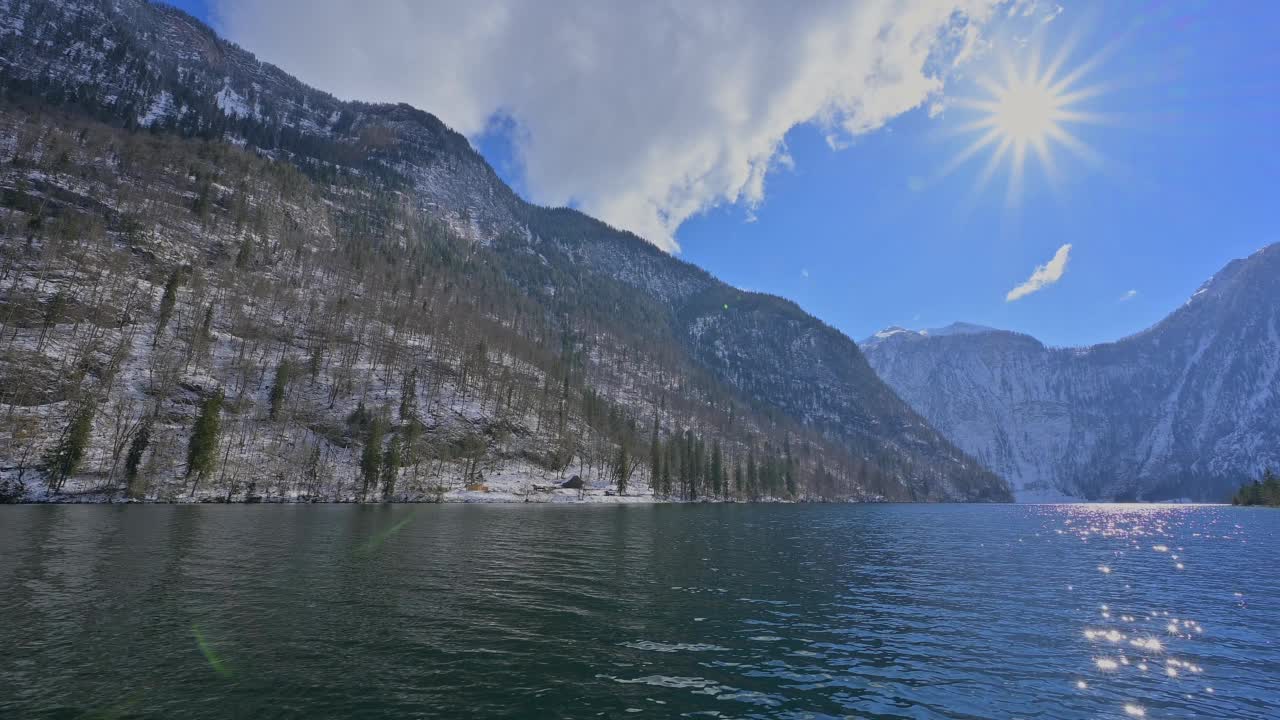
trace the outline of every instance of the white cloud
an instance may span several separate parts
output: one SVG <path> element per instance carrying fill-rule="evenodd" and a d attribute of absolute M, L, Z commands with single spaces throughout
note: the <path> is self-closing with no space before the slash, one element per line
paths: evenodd
<path fill-rule="evenodd" d="M 809 278 L 810 276 L 808 269 L 801 269 L 800 273 L 803 278 Z"/>
<path fill-rule="evenodd" d="M 553 206 L 573 202 L 586 211 L 674 251 L 674 232 L 688 217 L 721 203 L 742 203 L 750 210 L 764 201 L 767 172 L 791 162 L 783 144 L 786 132 L 800 123 L 817 123 L 835 148 L 905 112 L 938 99 L 946 72 L 978 44 L 979 28 L 993 17 L 994 0 L 813 0 L 797 4 L 760 0 L 622 2 L 497 0 L 448 1 L 396 0 L 356 3 L 339 0 L 215 0 L 214 22 L 233 40 L 313 84 L 347 99 L 408 102 L 434 113 L 463 133 L 475 138 L 495 113 L 506 113 L 518 123 L 516 144 L 531 200 Z"/>
<path fill-rule="evenodd" d="M 1130 289 L 1122 295 L 1119 299 L 1120 302 L 1125 302 L 1130 300 L 1134 298 L 1140 293 L 1135 289 Z"/>
<path fill-rule="evenodd" d="M 1059 281 L 1065 273 L 1072 245 L 1068 243 L 1061 246 L 1050 261 L 1037 267 L 1026 281 L 1009 291 L 1006 296 L 1006 302 L 1012 302 L 1042 289 Z"/>

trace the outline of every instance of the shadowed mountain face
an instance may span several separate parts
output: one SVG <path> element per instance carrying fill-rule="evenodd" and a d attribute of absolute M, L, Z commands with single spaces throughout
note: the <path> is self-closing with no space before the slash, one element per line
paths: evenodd
<path fill-rule="evenodd" d="M 1271 245 L 1247 258 L 1231 262 L 1166 319 L 1146 331 L 1118 341 L 1085 348 L 1047 348 L 1029 336 L 995 330 L 956 333 L 883 331 L 861 345 L 872 366 L 898 393 L 956 443 L 1008 479 L 1021 498 L 1046 497 L 1064 494 L 1095 499 L 1124 498 L 1225 500 L 1242 480 L 1269 465 L 1280 464 L 1280 245 Z"/>
<path fill-rule="evenodd" d="M 746 421 L 779 448 L 787 431 L 769 431 L 785 425 L 802 429 L 855 461 L 841 481 L 851 490 L 845 495 L 925 500 L 1007 500 L 1007 485 L 938 433 L 877 377 L 852 341 L 780 297 L 737 291 L 696 267 L 669 256 L 639 238 L 572 210 L 535 207 L 517 197 L 463 138 L 428 113 L 403 105 L 374 105 L 336 100 L 214 35 L 207 27 L 178 10 L 137 0 L 0 1 L 0 81 L 8 97 L 32 99 L 130 131 L 148 131 L 237 145 L 269 161 L 297 166 L 315 185 L 332 190 L 356 183 L 378 197 L 375 202 L 355 191 L 336 201 L 348 215 L 373 214 L 391 206 L 431 218 L 467 244 L 548 323 L 578 338 L 593 332 L 610 338 L 600 348 L 644 347 L 659 359 L 643 369 L 645 379 L 694 372 L 750 415 Z M 638 417 L 652 417 L 664 404 L 657 398 L 619 395 L 616 373 L 610 386 L 596 390 L 630 406 Z M 626 362 L 600 351 L 590 360 L 625 374 Z"/>

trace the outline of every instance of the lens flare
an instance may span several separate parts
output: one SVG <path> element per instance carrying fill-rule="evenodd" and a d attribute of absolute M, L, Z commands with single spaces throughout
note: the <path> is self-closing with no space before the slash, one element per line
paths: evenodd
<path fill-rule="evenodd" d="M 233 675 L 230 669 L 206 639 L 199 625 L 194 623 L 192 626 L 192 632 L 198 648 L 216 674 L 221 677 L 229 678 Z"/>

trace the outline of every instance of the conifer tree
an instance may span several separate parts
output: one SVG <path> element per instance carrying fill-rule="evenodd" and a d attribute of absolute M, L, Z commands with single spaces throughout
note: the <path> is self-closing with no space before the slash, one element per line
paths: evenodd
<path fill-rule="evenodd" d="M 1260 497 L 1259 499 L 1262 504 L 1273 506 L 1280 505 L 1280 477 L 1275 474 L 1272 469 L 1268 467 L 1263 472 L 1260 482 Z"/>
<path fill-rule="evenodd" d="M 143 457 L 150 443 L 152 431 L 152 418 L 147 416 L 132 438 L 126 456 L 124 469 L 127 487 L 130 495 L 137 495 L 136 488 L 139 471 Z"/>
<path fill-rule="evenodd" d="M 667 469 L 669 480 L 666 495 L 675 496 L 677 492 L 676 482 L 681 483 L 681 492 L 684 483 L 681 479 L 683 472 L 681 461 L 684 446 L 682 433 L 678 433 L 667 440 Z"/>
<path fill-rule="evenodd" d="M 347 423 L 353 431 L 359 434 L 365 434 L 368 430 L 373 418 L 372 414 L 368 411 L 363 401 L 359 401 L 356 407 L 347 417 Z"/>
<path fill-rule="evenodd" d="M 66 480 L 78 470 L 87 448 L 96 411 L 96 403 L 91 399 L 86 399 L 80 404 L 63 433 L 58 444 L 48 454 L 46 462 L 50 477 L 50 488 L 56 491 L 62 488 Z"/>
<path fill-rule="evenodd" d="M 659 494 L 659 486 L 662 470 L 662 463 L 659 433 L 658 415 L 655 413 L 650 446 L 650 481 L 651 489 L 655 495 Z"/>
<path fill-rule="evenodd" d="M 405 468 L 416 465 L 420 459 L 418 453 L 418 443 L 423 434 L 424 430 L 422 423 L 416 416 L 411 416 L 402 429 L 400 456 L 400 466 Z"/>
<path fill-rule="evenodd" d="M 687 500 L 693 499 L 694 463 L 694 440 L 692 428 L 685 430 L 681 451 L 682 456 L 681 463 L 681 496 Z"/>
<path fill-rule="evenodd" d="M 711 453 L 706 451 L 704 447 L 703 458 L 703 464 L 701 470 L 702 485 L 701 486 L 701 495 L 706 496 L 715 497 L 717 493 L 716 479 L 713 474 Z"/>
<path fill-rule="evenodd" d="M 292 368 L 288 360 L 282 360 L 277 366 L 272 388 L 269 397 L 269 409 L 268 416 L 270 420 L 275 421 L 279 419 L 281 410 L 286 396 L 287 386 L 291 379 Z"/>
<path fill-rule="evenodd" d="M 202 321 L 198 328 L 195 328 L 189 341 L 188 359 L 203 357 L 212 339 L 212 329 L 215 308 L 214 303 L 210 302 L 206 305 Z"/>
<path fill-rule="evenodd" d="M 381 470 L 382 478 L 383 501 L 390 501 L 396 491 L 396 484 L 402 464 L 401 440 L 393 437 L 388 444 L 383 457 Z"/>
<path fill-rule="evenodd" d="M 220 412 L 224 397 L 223 389 L 219 388 L 202 402 L 199 414 L 195 422 L 188 446 L 186 477 L 195 477 L 190 495 L 195 495 L 200 479 L 212 469 L 215 461 L 220 432 Z"/>
<path fill-rule="evenodd" d="M 67 298 L 64 291 L 58 290 L 45 306 L 42 319 L 41 331 L 36 348 L 38 353 L 43 347 L 48 331 L 57 325 L 62 319 L 67 307 Z"/>
<path fill-rule="evenodd" d="M 1277 476 L 1271 468 L 1266 468 L 1259 478 L 1242 485 L 1232 498 L 1232 504 L 1245 506 L 1256 505 L 1280 506 L 1280 476 Z"/>
<path fill-rule="evenodd" d="M 707 446 L 700 437 L 694 444 L 694 457 L 692 457 L 692 471 L 689 486 L 689 500 L 697 500 L 704 482 L 703 473 L 705 466 L 705 455 L 707 455 Z"/>
<path fill-rule="evenodd" d="M 169 322 L 176 303 L 178 289 L 182 281 L 182 268 L 172 270 L 166 282 L 160 305 L 155 336 L 153 340 L 153 347 L 157 345 L 159 340 L 167 326 Z"/>
<path fill-rule="evenodd" d="M 360 465 L 362 482 L 361 495 L 362 502 L 366 499 L 370 488 L 375 488 L 379 479 L 382 460 L 382 444 L 383 430 L 381 417 L 374 417 L 370 423 L 366 440 L 361 457 Z"/>
<path fill-rule="evenodd" d="M 619 448 L 616 460 L 615 475 L 616 486 L 618 495 L 625 495 L 627 490 L 631 467 L 631 461 L 626 442 L 619 442 Z"/>
<path fill-rule="evenodd" d="M 312 346 L 308 361 L 308 368 L 312 385 L 316 382 L 323 364 L 323 344 L 317 340 Z"/>
<path fill-rule="evenodd" d="M 417 377 L 418 371 L 416 367 L 405 374 L 402 384 L 399 415 L 402 422 L 407 422 L 412 418 L 416 418 L 417 412 Z"/>
<path fill-rule="evenodd" d="M 660 488 L 661 486 L 661 494 L 665 497 L 670 497 L 672 490 L 672 472 L 669 454 L 664 454 L 662 462 Z"/>
<path fill-rule="evenodd" d="M 238 249 L 235 261 L 235 267 L 242 270 L 247 268 L 251 263 L 253 252 L 253 240 L 246 234 L 242 239 Z"/>
<path fill-rule="evenodd" d="M 723 481 L 723 464 L 720 443 L 718 437 L 713 443 L 709 471 L 711 482 L 711 492 L 714 497 L 719 497 L 724 494 Z"/>

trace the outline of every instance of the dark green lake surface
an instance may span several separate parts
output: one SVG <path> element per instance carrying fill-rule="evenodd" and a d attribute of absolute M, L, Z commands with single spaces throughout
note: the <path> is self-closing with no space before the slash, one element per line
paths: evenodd
<path fill-rule="evenodd" d="M 0 509 L 0 718 L 801 717 L 1280 718 L 1280 511 L 1226 507 L 1058 506 L 761 506 L 613 507 L 457 506 L 25 506 Z"/>

